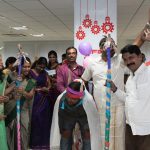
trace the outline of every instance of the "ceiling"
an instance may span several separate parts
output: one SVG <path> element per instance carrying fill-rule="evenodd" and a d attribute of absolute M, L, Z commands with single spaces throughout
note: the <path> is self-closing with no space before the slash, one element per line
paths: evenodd
<path fill-rule="evenodd" d="M 73 40 L 73 28 L 74 22 L 73 24 L 74 17 L 73 0 L 0 0 L 0 41 L 36 41 L 41 40 L 39 41 L 48 40 Z M 124 41 L 133 39 L 146 23 L 148 19 L 148 10 L 150 7 L 150 0 L 119 0 L 117 5 L 118 9 L 118 38 L 120 41 Z M 29 30 L 21 31 L 17 31 L 11 28 L 14 26 L 27 26 Z M 45 35 L 42 37 L 34 37 L 29 34 L 40 34 L 42 33 Z M 8 34 L 10 35 L 3 35 Z"/>

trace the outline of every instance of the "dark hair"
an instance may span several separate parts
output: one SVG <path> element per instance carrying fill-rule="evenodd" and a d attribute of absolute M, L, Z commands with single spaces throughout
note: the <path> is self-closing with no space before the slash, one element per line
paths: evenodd
<path fill-rule="evenodd" d="M 137 45 L 133 45 L 129 44 L 127 45 L 121 49 L 121 54 L 128 53 L 132 54 L 135 53 L 136 55 L 140 55 L 141 53 L 141 51 Z"/>
<path fill-rule="evenodd" d="M 142 61 L 145 62 L 146 61 L 146 57 L 144 53 L 140 53 L 142 54 Z"/>
<path fill-rule="evenodd" d="M 25 61 L 24 57 L 22 57 L 21 63 L 22 67 L 24 65 Z M 26 59 L 31 65 L 31 61 L 29 57 L 26 57 Z"/>
<path fill-rule="evenodd" d="M 22 57 L 21 63 L 22 67 L 24 65 L 25 61 L 24 57 Z M 30 58 L 26 57 L 26 59 L 31 65 L 31 62 Z"/>
<path fill-rule="evenodd" d="M 29 57 L 26 57 L 26 59 L 31 65 L 31 61 Z"/>
<path fill-rule="evenodd" d="M 37 65 L 44 64 L 46 67 L 47 65 L 47 59 L 45 57 L 41 57 L 36 61 L 36 65 L 39 64 Z"/>
<path fill-rule="evenodd" d="M 56 58 L 56 63 L 58 63 L 57 57 L 57 53 L 53 50 L 52 50 L 48 53 L 48 57 L 50 57 L 50 55 L 54 55 Z M 48 63 L 48 69 L 51 69 L 51 65 L 52 65 L 50 61 Z"/>
<path fill-rule="evenodd" d="M 66 53 L 64 53 L 63 55 L 62 53 L 62 58 L 66 58 Z"/>
<path fill-rule="evenodd" d="M 75 91 L 80 91 L 80 89 L 81 83 L 79 82 L 72 81 L 74 82 L 71 82 L 68 86 Z M 83 91 L 85 89 L 83 86 Z"/>
<path fill-rule="evenodd" d="M 103 48 L 106 41 L 107 37 L 105 37 L 101 39 L 99 43 L 99 48 L 102 49 Z"/>
<path fill-rule="evenodd" d="M 37 61 L 38 60 L 35 60 L 32 65 L 31 68 L 31 69 L 35 69 Z"/>
<path fill-rule="evenodd" d="M 18 60 L 14 57 L 8 57 L 5 62 L 5 67 L 8 68 L 10 63 L 11 64 L 15 63 L 16 60 Z"/>
<path fill-rule="evenodd" d="M 101 39 L 99 43 L 99 48 L 102 49 L 103 49 L 105 43 L 107 39 L 107 36 L 103 36 L 105 37 Z M 114 42 L 114 45 L 116 45 L 114 40 L 115 39 L 111 38 L 112 42 Z"/>
<path fill-rule="evenodd" d="M 50 52 L 49 50 L 48 57 L 50 57 L 50 55 L 54 55 L 57 59 L 57 53 L 53 50 L 51 50 Z"/>
<path fill-rule="evenodd" d="M 39 57 L 39 59 L 34 61 L 31 67 L 31 69 L 35 69 L 35 68 L 37 64 L 45 64 L 47 68 L 47 59 L 44 57 Z"/>
<path fill-rule="evenodd" d="M 23 66 L 25 62 L 24 56 L 23 58 L 22 56 L 21 62 L 21 66 Z M 31 61 L 30 58 L 26 57 L 26 59 L 31 65 Z M 18 74 L 19 69 L 20 68 L 16 67 L 16 71 Z"/>
<path fill-rule="evenodd" d="M 66 50 L 66 55 L 67 53 L 67 51 L 71 49 L 74 49 L 76 52 L 77 54 L 77 49 L 75 47 L 71 46 L 72 47 L 68 47 Z"/>

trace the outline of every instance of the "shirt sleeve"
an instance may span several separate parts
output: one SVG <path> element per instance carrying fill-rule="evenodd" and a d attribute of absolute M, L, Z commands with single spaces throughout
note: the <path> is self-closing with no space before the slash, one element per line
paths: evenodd
<path fill-rule="evenodd" d="M 56 83 L 57 87 L 57 90 L 62 93 L 65 89 L 64 79 L 63 76 L 61 67 L 58 67 L 57 72 L 57 79 L 56 77 L 57 85 Z"/>
<path fill-rule="evenodd" d="M 123 91 L 119 89 L 117 89 L 117 90 L 114 94 L 117 96 L 120 101 L 125 102 L 126 100 L 126 93 Z"/>
<path fill-rule="evenodd" d="M 92 74 L 91 67 L 89 65 L 84 71 L 82 77 L 81 78 L 86 81 L 88 81 L 92 78 Z"/>
<path fill-rule="evenodd" d="M 130 75 L 130 71 L 126 66 L 124 69 L 124 74 L 129 75 Z"/>

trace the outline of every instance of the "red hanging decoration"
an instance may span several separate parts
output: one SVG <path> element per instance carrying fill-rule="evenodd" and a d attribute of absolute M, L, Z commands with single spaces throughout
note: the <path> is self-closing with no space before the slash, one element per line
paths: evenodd
<path fill-rule="evenodd" d="M 95 19 L 94 24 L 91 28 L 91 32 L 94 34 L 96 34 L 100 33 L 101 28 L 100 27 L 98 24 L 98 20 L 97 22 Z"/>
<path fill-rule="evenodd" d="M 110 22 L 110 18 L 108 14 L 108 9 L 109 11 L 108 7 L 109 3 L 108 4 L 108 0 L 107 1 L 107 14 L 105 18 L 105 22 L 103 23 L 101 27 L 103 32 L 103 33 L 107 34 L 107 33 L 115 31 L 114 30 L 114 26 L 112 22 Z"/>
<path fill-rule="evenodd" d="M 82 23 L 82 25 L 86 28 L 87 28 L 91 27 L 92 23 L 91 18 L 90 20 L 89 14 L 86 14 L 85 18 Z"/>
<path fill-rule="evenodd" d="M 105 21 L 101 27 L 103 32 L 106 34 L 109 32 L 113 32 L 114 30 L 114 26 L 112 22 L 110 22 L 110 18 L 111 17 L 107 16 L 105 17 Z"/>
<path fill-rule="evenodd" d="M 82 5 L 81 0 L 80 1 L 80 25 L 76 33 L 76 38 L 79 40 L 83 40 L 85 37 L 85 33 L 82 28 L 81 23 L 81 3 Z"/>
<path fill-rule="evenodd" d="M 88 0 L 87 1 L 87 15 L 86 13 L 85 18 L 82 22 L 83 27 L 88 28 L 90 28 L 92 25 L 92 19 L 91 21 L 90 16 L 88 12 Z"/>
<path fill-rule="evenodd" d="M 82 26 L 79 26 L 79 29 L 76 33 L 76 38 L 80 40 L 83 40 L 85 37 L 85 33 L 82 29 Z"/>

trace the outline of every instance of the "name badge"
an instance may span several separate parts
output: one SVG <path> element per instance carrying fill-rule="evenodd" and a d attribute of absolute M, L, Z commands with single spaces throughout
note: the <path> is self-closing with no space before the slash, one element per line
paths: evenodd
<path fill-rule="evenodd" d="M 52 76 L 56 74 L 56 70 L 46 70 L 49 76 Z"/>

